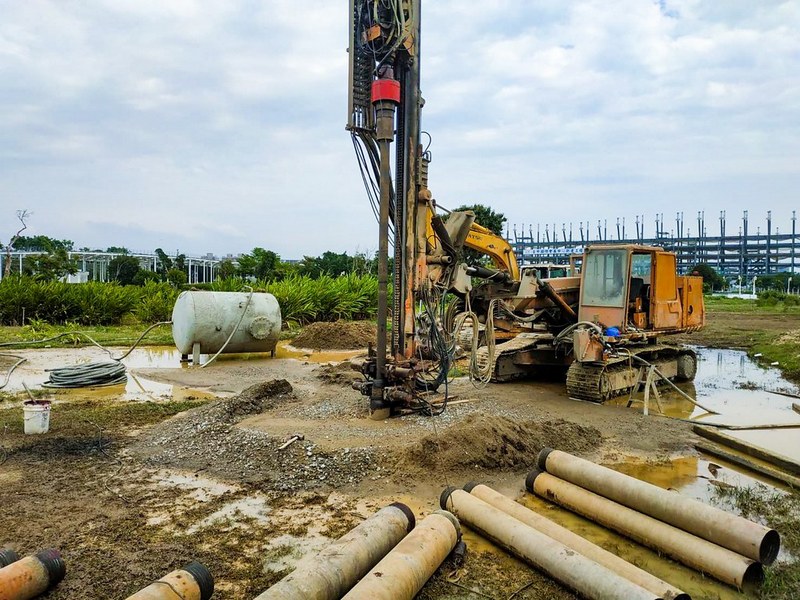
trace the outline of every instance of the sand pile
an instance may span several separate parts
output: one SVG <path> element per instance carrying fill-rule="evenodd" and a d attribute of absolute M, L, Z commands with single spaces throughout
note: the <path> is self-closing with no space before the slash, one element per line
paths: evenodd
<path fill-rule="evenodd" d="M 366 348 L 370 342 L 375 343 L 377 332 L 377 327 L 375 323 L 367 321 L 339 321 L 335 322 L 318 322 L 308 325 L 292 342 L 293 347 L 317 350 L 352 350 Z"/>

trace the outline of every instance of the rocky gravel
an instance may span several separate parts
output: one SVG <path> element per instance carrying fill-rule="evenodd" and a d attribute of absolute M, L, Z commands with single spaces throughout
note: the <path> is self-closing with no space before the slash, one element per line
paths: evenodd
<path fill-rule="evenodd" d="M 141 437 L 129 450 L 132 455 L 144 460 L 148 466 L 204 472 L 225 480 L 244 482 L 269 491 L 286 492 L 312 489 L 323 486 L 336 487 L 359 482 L 365 477 L 380 477 L 383 469 L 379 464 L 383 454 L 370 448 L 345 448 L 334 452 L 321 450 L 310 440 L 298 440 L 283 450 L 279 448 L 288 440 L 257 431 L 235 426 L 246 417 L 296 400 L 290 384 L 284 380 L 274 380 L 250 387 L 238 396 L 218 401 L 178 416 L 155 427 Z M 322 410 L 315 418 L 335 416 Z"/>

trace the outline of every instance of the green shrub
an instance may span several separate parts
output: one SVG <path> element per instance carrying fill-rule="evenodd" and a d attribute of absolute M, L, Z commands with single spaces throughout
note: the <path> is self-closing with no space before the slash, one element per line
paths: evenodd
<path fill-rule="evenodd" d="M 800 306 L 800 296 L 785 293 L 785 292 L 774 290 L 766 290 L 758 294 L 757 305 L 762 306 L 768 306 L 772 307 L 782 305 L 785 307 L 796 306 Z"/>
<path fill-rule="evenodd" d="M 20 325 L 31 322 L 57 324 L 72 322 L 81 325 L 108 325 L 120 323 L 126 315 L 139 312 L 139 308 L 146 300 L 150 305 L 149 312 L 143 308 L 139 319 L 149 322 L 158 315 L 163 315 L 163 310 L 158 311 L 153 308 L 157 303 L 173 305 L 178 292 L 168 284 L 150 282 L 143 287 L 133 286 L 124 286 L 114 283 L 91 282 L 80 284 L 71 284 L 57 281 L 41 282 L 28 278 L 8 278 L 0 282 L 0 325 Z"/>
<path fill-rule="evenodd" d="M 139 321 L 147 323 L 169 320 L 179 290 L 164 282 L 147 281 L 143 286 L 123 286 L 116 283 L 89 282 L 82 284 L 69 284 L 61 282 L 40 282 L 24 279 L 7 279 L 0 282 L 0 325 L 19 325 L 25 323 L 47 324 L 110 325 L 128 322 L 135 316 Z M 249 285 L 256 291 L 265 291 L 274 295 L 279 303 L 284 321 L 290 324 L 304 324 L 315 321 L 332 321 L 340 319 L 362 319 L 374 317 L 377 307 L 377 280 L 374 276 L 352 274 L 339 277 L 322 276 L 316 280 L 306 276 L 293 275 L 281 281 L 269 282 L 264 281 L 248 282 L 236 277 L 222 280 L 202 286 L 217 291 L 243 291 Z M 185 286 L 193 289 L 201 286 Z"/>

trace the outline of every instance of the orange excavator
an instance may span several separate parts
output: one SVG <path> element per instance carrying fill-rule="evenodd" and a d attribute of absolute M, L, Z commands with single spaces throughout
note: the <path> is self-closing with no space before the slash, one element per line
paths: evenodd
<path fill-rule="evenodd" d="M 569 395 L 600 402 L 632 386 L 630 363 L 638 361 L 654 364 L 675 378 L 692 379 L 697 361 L 692 350 L 662 343 L 664 336 L 699 328 L 704 322 L 701 278 L 676 276 L 675 255 L 658 248 L 639 246 L 589 247 L 583 257 L 581 277 L 541 278 L 534 267 L 520 269 L 509 243 L 475 222 L 471 211 L 447 213 L 438 206 L 428 185 L 431 137 L 421 130 L 422 97 L 420 90 L 421 0 L 350 0 L 349 81 L 348 124 L 363 180 L 378 223 L 378 341 L 360 368 L 365 379 L 354 385 L 370 399 L 370 413 L 377 419 L 407 411 L 435 414 L 445 409 L 447 400 L 434 404 L 429 393 L 445 385 L 459 342 L 470 344 L 472 375 L 485 380 L 503 381 L 542 371 L 566 370 Z M 468 266 L 461 257 L 465 246 L 488 255 L 492 266 Z M 388 270 L 390 246 L 394 260 L 392 274 Z"/>

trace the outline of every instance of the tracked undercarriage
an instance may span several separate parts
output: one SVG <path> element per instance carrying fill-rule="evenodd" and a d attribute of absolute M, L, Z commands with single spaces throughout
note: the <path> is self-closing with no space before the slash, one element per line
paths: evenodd
<path fill-rule="evenodd" d="M 570 397 L 601 403 L 611 398 L 628 392 L 641 381 L 640 367 L 644 364 L 631 357 L 637 357 L 656 367 L 665 377 L 675 381 L 690 381 L 694 379 L 697 365 L 696 353 L 689 348 L 659 344 L 653 345 L 627 348 L 617 356 L 603 362 L 584 362 L 574 361 L 568 369 L 566 382 L 567 392 Z"/>
<path fill-rule="evenodd" d="M 573 355 L 557 351 L 553 345 L 553 336 L 546 333 L 519 334 L 516 338 L 495 346 L 493 354 L 485 345 L 477 350 L 477 362 L 482 373 L 491 374 L 491 382 L 506 382 L 533 376 L 563 377 L 566 371 L 566 386 L 569 397 L 601 403 L 612 398 L 629 392 L 641 379 L 640 367 L 645 364 L 631 357 L 637 357 L 656 367 L 660 373 L 671 380 L 680 382 L 693 380 L 696 372 L 697 360 L 696 354 L 692 349 L 680 346 L 661 344 L 624 348 L 618 355 L 603 362 L 575 362 Z"/>

